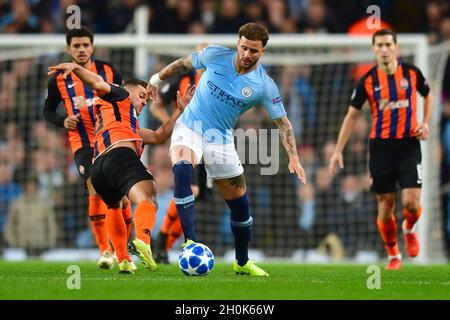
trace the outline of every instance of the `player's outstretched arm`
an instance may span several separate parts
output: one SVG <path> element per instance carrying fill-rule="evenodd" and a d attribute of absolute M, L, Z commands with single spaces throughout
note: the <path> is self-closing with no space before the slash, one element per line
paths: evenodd
<path fill-rule="evenodd" d="M 66 79 L 69 74 L 72 73 L 76 74 L 82 82 L 86 83 L 89 87 L 96 91 L 98 96 L 102 96 L 105 95 L 111 91 L 111 87 L 108 83 L 104 81 L 102 77 L 90 71 L 75 63 L 61 63 L 60 65 L 54 66 L 49 67 L 48 75 L 52 75 L 54 73 L 58 71 L 63 71 L 63 78 Z"/>
<path fill-rule="evenodd" d="M 286 115 L 284 117 L 274 120 L 275 124 L 276 124 L 280 131 L 280 136 L 284 147 L 289 157 L 289 170 L 292 174 L 295 172 L 300 180 L 306 185 L 306 177 L 305 172 L 299 161 L 294 131 L 290 122 Z"/>
<path fill-rule="evenodd" d="M 340 168 L 343 169 L 344 167 L 343 155 L 342 152 L 345 146 L 349 139 L 354 128 L 358 117 L 360 112 L 360 110 L 351 106 L 350 106 L 346 115 L 343 122 L 341 129 L 339 133 L 338 140 L 336 144 L 335 150 L 332 156 L 329 161 L 329 171 L 330 175 L 334 176 L 336 172 L 336 162 L 338 163 Z"/>
<path fill-rule="evenodd" d="M 164 143 L 171 134 L 176 121 L 180 116 L 194 95 L 196 86 L 191 86 L 189 85 L 185 92 L 181 98 L 179 90 L 177 93 L 177 107 L 168 121 L 167 121 L 162 125 L 155 131 L 148 129 L 144 128 L 140 128 L 139 134 L 143 139 L 145 144 L 160 144 Z"/>
<path fill-rule="evenodd" d="M 187 56 L 183 57 L 174 61 L 157 73 L 156 73 L 150 78 L 147 86 L 147 90 L 149 95 L 149 98 L 153 101 L 157 101 L 158 96 L 157 91 L 158 86 L 161 81 L 166 80 L 172 77 L 172 76 L 180 74 L 184 72 L 193 70 L 194 68 L 192 64 L 192 59 L 191 54 Z"/>

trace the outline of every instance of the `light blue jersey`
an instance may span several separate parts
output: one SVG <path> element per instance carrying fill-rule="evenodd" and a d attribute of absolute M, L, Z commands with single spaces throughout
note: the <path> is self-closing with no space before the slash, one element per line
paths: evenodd
<path fill-rule="evenodd" d="M 199 133 L 203 135 L 208 142 L 225 144 L 233 142 L 233 130 L 240 115 L 255 105 L 263 105 L 272 119 L 280 118 L 286 115 L 278 89 L 272 78 L 268 76 L 263 67 L 259 64 L 256 69 L 240 76 L 234 66 L 233 61 L 237 52 L 221 46 L 211 45 L 202 51 L 194 52 L 192 56 L 192 64 L 195 69 L 206 69 L 201 78 L 194 95 L 188 106 L 178 121 Z"/>

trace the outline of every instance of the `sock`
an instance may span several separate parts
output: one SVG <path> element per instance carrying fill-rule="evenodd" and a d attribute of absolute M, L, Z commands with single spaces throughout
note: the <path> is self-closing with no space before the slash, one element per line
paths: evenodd
<path fill-rule="evenodd" d="M 420 217 L 422 212 L 422 208 L 420 205 L 416 213 L 408 211 L 405 207 L 403 210 L 403 214 L 405 219 L 405 223 L 404 225 L 407 230 L 412 230 Z"/>
<path fill-rule="evenodd" d="M 231 211 L 230 222 L 235 241 L 235 250 L 237 263 L 241 266 L 245 265 L 248 260 L 248 245 L 251 239 L 251 232 L 253 219 L 250 215 L 249 201 L 246 193 L 238 199 L 230 200 L 226 200 L 226 202 L 229 207 Z"/>
<path fill-rule="evenodd" d="M 146 201 L 141 201 L 137 206 L 135 210 L 134 217 L 134 221 L 136 236 L 136 238 L 141 240 L 145 242 L 146 244 L 150 244 L 151 232 L 154 226 L 156 217 L 156 208 L 153 203 Z"/>
<path fill-rule="evenodd" d="M 170 201 L 169 206 L 168 208 L 161 227 L 160 232 L 165 233 L 163 234 L 168 234 L 170 229 L 175 221 L 178 219 L 178 214 L 176 206 L 173 197 Z"/>
<path fill-rule="evenodd" d="M 96 241 L 101 253 L 102 253 L 106 250 L 111 250 L 108 240 L 108 236 L 106 223 L 106 219 L 107 207 L 99 195 L 90 195 L 89 198 L 89 216 L 92 228 Z"/>
<path fill-rule="evenodd" d="M 123 261 L 124 259 L 131 260 L 128 254 L 127 247 L 127 227 L 123 217 L 123 210 L 119 208 L 113 209 L 108 209 L 106 217 L 106 221 L 110 238 L 119 262 Z"/>
<path fill-rule="evenodd" d="M 195 199 L 191 188 L 191 184 L 193 172 L 193 165 L 187 161 L 179 161 L 173 168 L 175 186 L 174 187 L 174 199 L 183 230 L 186 240 L 189 239 L 196 242 L 196 239 L 194 227 L 194 201 Z"/>
<path fill-rule="evenodd" d="M 394 215 L 389 221 L 385 222 L 379 219 L 377 221 L 378 228 L 382 238 L 385 245 L 386 250 L 389 256 L 398 255 L 400 252 L 398 247 L 397 238 L 397 228 L 396 221 Z"/>
<path fill-rule="evenodd" d="M 132 221 L 133 223 L 132 215 L 131 204 L 129 204 L 126 209 L 122 209 L 122 213 L 123 219 L 126 225 L 127 233 L 127 242 L 129 238 L 132 230 Z"/>
<path fill-rule="evenodd" d="M 178 215 L 172 224 L 171 227 L 168 232 L 168 239 L 166 245 L 166 250 L 169 251 L 172 247 L 173 245 L 183 233 L 183 232 L 180 220 Z"/>

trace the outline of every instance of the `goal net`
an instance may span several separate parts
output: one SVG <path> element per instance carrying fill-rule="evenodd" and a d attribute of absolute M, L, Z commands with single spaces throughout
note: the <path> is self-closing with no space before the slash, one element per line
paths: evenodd
<path fill-rule="evenodd" d="M 367 164 L 367 149 L 371 118 L 366 105 L 344 152 L 345 167 L 334 179 L 329 176 L 327 166 L 343 119 L 347 110 L 354 83 L 373 62 L 369 38 L 353 38 L 345 36 L 284 36 L 272 35 L 262 62 L 278 85 L 284 105 L 294 128 L 301 162 L 306 171 L 308 183 L 302 186 L 295 175 L 289 173 L 287 156 L 276 134 L 275 127 L 261 106 L 255 106 L 239 119 L 236 142 L 247 146 L 238 150 L 244 165 L 253 221 L 252 255 L 316 262 L 350 259 L 360 261 L 377 261 L 386 257 L 376 223 L 377 210 L 374 194 L 369 192 L 370 180 Z M 48 233 L 54 235 L 47 248 L 96 248 L 87 213 L 87 193 L 74 165 L 65 131 L 45 123 L 42 116 L 46 87 L 47 67 L 66 60 L 63 36 L 16 36 L 0 36 L 0 198 L 0 223 L 4 238 L 11 237 L 11 230 L 17 233 Z M 401 59 L 419 66 L 433 88 L 435 103 L 430 139 L 422 145 L 424 171 L 424 186 L 422 194 L 424 213 L 418 226 L 423 249 L 418 261 L 426 262 L 444 259 L 444 240 L 440 185 L 440 89 L 449 47 L 429 48 L 423 35 L 399 36 Z M 180 36 L 168 35 L 136 36 L 132 35 L 104 36 L 95 37 L 95 57 L 116 64 L 125 79 L 138 76 L 144 79 L 178 57 L 189 54 L 198 43 L 205 42 L 235 47 L 236 36 Z M 229 221 L 229 210 L 217 190 L 213 189 L 207 198 L 196 202 L 196 230 L 199 241 L 204 242 L 219 256 L 233 255 L 234 243 Z M 173 178 L 166 145 L 147 147 L 143 160 L 155 176 L 158 186 L 158 215 L 152 237 L 156 238 L 173 191 Z M 49 208 L 48 221 L 33 220 L 34 210 L 30 207 L 18 218 L 36 221 L 36 225 L 16 222 L 25 227 L 7 230 L 8 218 L 15 202 L 24 202 L 24 184 L 33 173 L 38 177 L 37 195 Z M 141 126 L 157 128 L 158 122 L 145 110 L 141 116 Z M 404 254 L 400 224 L 403 218 L 398 201 L 396 213 L 399 229 L 398 237 Z M 4 242 L 4 246 L 26 246 L 17 234 L 15 243 Z"/>

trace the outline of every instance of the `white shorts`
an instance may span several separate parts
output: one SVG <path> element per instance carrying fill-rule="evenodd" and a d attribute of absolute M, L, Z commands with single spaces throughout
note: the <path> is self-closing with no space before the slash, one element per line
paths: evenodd
<path fill-rule="evenodd" d="M 203 162 L 209 179 L 225 179 L 235 177 L 241 175 L 244 170 L 235 148 L 234 143 L 226 144 L 207 143 L 201 135 L 185 125 L 179 122 L 175 124 L 171 138 L 170 153 L 173 147 L 182 145 L 194 151 L 196 164 Z"/>

